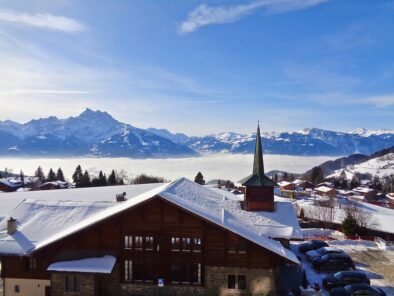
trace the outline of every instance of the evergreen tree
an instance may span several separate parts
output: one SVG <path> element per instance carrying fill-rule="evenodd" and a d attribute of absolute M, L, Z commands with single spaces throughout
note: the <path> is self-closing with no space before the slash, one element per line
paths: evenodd
<path fill-rule="evenodd" d="M 278 183 L 279 180 L 278 175 L 279 174 L 275 173 L 273 180 L 275 183 Z"/>
<path fill-rule="evenodd" d="M 348 183 L 347 179 L 343 179 L 341 182 L 340 187 L 343 189 L 348 189 Z"/>
<path fill-rule="evenodd" d="M 63 172 L 61 168 L 59 167 L 57 171 L 56 178 L 57 181 L 60 181 L 65 182 L 65 180 Z"/>
<path fill-rule="evenodd" d="M 97 186 L 107 186 L 107 179 L 105 174 L 102 174 L 104 173 L 100 170 L 98 179 L 99 181 L 99 185 Z"/>
<path fill-rule="evenodd" d="M 82 182 L 83 180 L 83 176 L 82 169 L 80 165 L 78 165 L 75 170 L 72 176 L 73 181 L 77 186 L 77 184 Z"/>
<path fill-rule="evenodd" d="M 291 173 L 289 180 L 291 182 L 293 182 L 295 179 L 294 175 L 292 174 Z"/>
<path fill-rule="evenodd" d="M 87 170 L 84 171 L 86 172 L 84 172 L 82 181 L 83 187 L 89 187 L 91 186 L 91 182 L 89 174 Z"/>
<path fill-rule="evenodd" d="M 117 185 L 117 181 L 116 174 L 114 170 L 112 170 L 112 171 L 108 178 L 108 185 Z"/>
<path fill-rule="evenodd" d="M 341 228 L 342 232 L 346 235 L 354 235 L 357 233 L 358 227 L 356 219 L 351 215 L 348 213 L 345 219 L 342 223 Z"/>
<path fill-rule="evenodd" d="M 197 184 L 204 185 L 205 183 L 205 181 L 203 176 L 201 172 L 198 172 L 195 178 L 194 182 L 199 183 Z"/>
<path fill-rule="evenodd" d="M 22 184 L 22 187 L 26 186 L 25 185 L 24 178 L 24 174 L 22 170 L 20 170 L 20 172 L 19 177 Z"/>
<path fill-rule="evenodd" d="M 53 171 L 51 167 L 50 169 L 47 176 L 46 180 L 47 182 L 51 182 L 56 181 L 56 175 L 54 171 Z"/>
<path fill-rule="evenodd" d="M 358 176 L 355 174 L 354 174 L 349 185 L 351 190 L 352 189 L 353 189 L 360 186 L 360 182 Z"/>
<path fill-rule="evenodd" d="M 316 185 L 324 181 L 324 175 L 321 167 L 319 166 L 317 166 L 313 168 L 311 172 L 311 182 L 315 185 Z"/>
<path fill-rule="evenodd" d="M 34 176 L 35 177 L 36 177 L 43 183 L 44 183 L 46 178 L 45 179 L 45 175 L 40 165 L 36 170 Z"/>
<path fill-rule="evenodd" d="M 289 177 L 288 178 L 288 173 L 286 172 L 284 172 L 283 177 L 283 181 L 288 181 Z"/>

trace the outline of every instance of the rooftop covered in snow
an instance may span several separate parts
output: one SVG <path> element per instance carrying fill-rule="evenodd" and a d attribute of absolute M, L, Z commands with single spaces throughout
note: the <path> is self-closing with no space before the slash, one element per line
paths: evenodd
<path fill-rule="evenodd" d="M 239 196 L 223 190 L 207 188 L 189 180 L 183 178 L 169 184 L 158 184 L 151 189 L 133 197 L 127 196 L 128 200 L 118 203 L 105 201 L 104 196 L 100 201 L 94 200 L 94 193 L 101 196 L 108 194 L 107 188 L 96 188 L 96 192 L 92 193 L 91 200 L 79 201 L 45 200 L 37 200 L 31 199 L 24 201 L 11 212 L 0 224 L 0 253 L 7 254 L 17 254 L 22 255 L 32 252 L 112 216 L 127 210 L 143 202 L 156 197 L 161 198 L 245 238 L 291 261 L 298 263 L 298 260 L 294 254 L 272 238 L 302 239 L 302 234 L 292 204 L 288 202 L 275 202 L 276 212 L 249 212 L 242 209 Z M 6 234 L 6 230 L 8 217 L 15 217 L 19 223 L 17 232 L 11 235 Z M 77 196 L 82 196 L 87 190 L 79 189 L 63 190 L 73 192 Z M 117 191 L 123 191 L 126 186 L 118 187 Z M 20 194 L 30 195 L 31 192 Z M 112 192 L 111 199 L 115 200 Z M 57 191 L 50 191 L 56 195 Z M 52 198 L 49 193 L 48 199 Z M 99 189 L 104 189 L 102 193 Z"/>
<path fill-rule="evenodd" d="M 103 257 L 80 259 L 81 260 L 76 260 L 57 262 L 50 265 L 46 270 L 53 272 L 67 272 L 90 273 L 111 274 L 113 269 L 116 262 L 116 258 L 112 256 L 107 255 Z"/>

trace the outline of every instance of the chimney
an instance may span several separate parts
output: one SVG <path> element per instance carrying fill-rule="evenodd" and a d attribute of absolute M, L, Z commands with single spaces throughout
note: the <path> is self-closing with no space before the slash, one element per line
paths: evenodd
<path fill-rule="evenodd" d="M 126 196 L 126 192 L 121 193 L 123 194 L 116 194 L 116 201 L 118 202 L 122 202 L 128 200 L 124 197 Z"/>
<path fill-rule="evenodd" d="M 14 234 L 16 232 L 17 228 L 17 220 L 12 218 L 11 216 L 10 218 L 7 222 L 7 233 L 10 234 Z"/>

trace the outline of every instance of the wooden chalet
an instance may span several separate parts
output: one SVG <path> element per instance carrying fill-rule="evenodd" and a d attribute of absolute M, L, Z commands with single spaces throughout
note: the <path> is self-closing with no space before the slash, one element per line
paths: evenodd
<path fill-rule="evenodd" d="M 303 238 L 291 203 L 274 201 L 271 192 L 273 184 L 264 178 L 262 166 L 257 165 L 255 173 L 246 182 L 245 202 L 230 192 L 205 187 L 183 178 L 171 183 L 162 185 L 128 199 L 122 193 L 123 199 L 117 198 L 118 202 L 97 201 L 67 201 L 67 195 L 84 194 L 84 189 L 64 190 L 65 200 L 25 200 L 0 222 L 0 254 L 5 296 L 51 296 L 70 295 L 77 296 L 130 295 L 275 295 L 288 283 L 289 275 L 282 272 L 292 266 L 297 270 L 299 262 L 294 254 L 279 242 L 283 240 Z M 255 161 L 262 161 L 262 155 L 258 153 L 261 146 L 256 151 Z M 133 185 L 121 187 L 127 192 Z"/>

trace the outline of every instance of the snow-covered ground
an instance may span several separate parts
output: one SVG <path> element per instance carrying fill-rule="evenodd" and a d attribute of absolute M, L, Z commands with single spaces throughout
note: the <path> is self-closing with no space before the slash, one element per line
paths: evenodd
<path fill-rule="evenodd" d="M 309 218 L 341 224 L 346 216 L 345 209 L 347 205 L 354 205 L 368 216 L 369 228 L 389 233 L 394 233 L 394 209 L 391 209 L 367 203 L 355 201 L 351 201 L 345 198 L 335 200 L 336 202 L 335 208 L 332 216 L 329 208 L 325 208 L 314 205 L 314 197 L 306 197 L 295 201 L 294 202 L 303 208 L 305 213 L 305 216 Z"/>
<path fill-rule="evenodd" d="M 385 291 L 387 295 L 394 296 L 394 251 L 386 251 L 380 250 L 374 242 L 366 241 L 335 240 L 333 241 L 329 241 L 329 245 L 345 251 L 352 258 L 355 263 L 357 270 L 366 273 L 371 281 L 371 285 L 376 286 Z M 310 284 L 317 283 L 322 288 L 322 279 L 330 273 L 321 273 L 314 270 L 310 262 L 306 260 L 305 255 L 299 252 L 299 245 L 303 242 L 291 242 L 291 249 L 301 260 L 302 267 L 306 270 L 307 278 Z M 327 231 L 315 231 L 316 234 L 324 235 Z M 329 296 L 329 292 L 323 289 L 322 294 L 324 296 Z M 370 253 L 375 255 L 373 257 L 369 257 Z"/>
<path fill-rule="evenodd" d="M 3 170 L 7 167 L 17 173 L 21 170 L 27 175 L 33 175 L 38 166 L 42 167 L 46 174 L 50 168 L 56 169 L 61 167 L 66 177 L 70 179 L 76 167 L 79 163 L 83 169 L 87 169 L 89 173 L 97 175 L 100 170 L 108 175 L 112 169 L 119 170 L 125 169 L 128 173 L 129 177 L 134 177 L 138 174 L 145 173 L 161 176 L 167 179 L 174 180 L 181 177 L 194 178 L 198 171 L 202 172 L 206 181 L 213 179 L 229 179 L 235 182 L 250 174 L 252 170 L 253 154 L 233 154 L 223 153 L 221 154 L 210 154 L 202 157 L 150 159 L 112 158 L 21 158 L 0 158 L 0 169 Z M 274 169 L 287 171 L 295 173 L 302 173 L 314 166 L 336 158 L 323 156 L 315 157 L 278 155 L 268 154 L 264 156 L 265 168 L 267 172 Z"/>
<path fill-rule="evenodd" d="M 394 153 L 390 153 L 380 157 L 374 158 L 362 163 L 354 165 L 349 165 L 343 170 L 341 169 L 336 171 L 331 175 L 327 177 L 336 177 L 340 175 L 344 171 L 348 180 L 351 180 L 353 176 L 356 172 L 363 174 L 370 174 L 373 176 L 377 175 L 382 178 L 382 177 L 394 174 Z"/>

